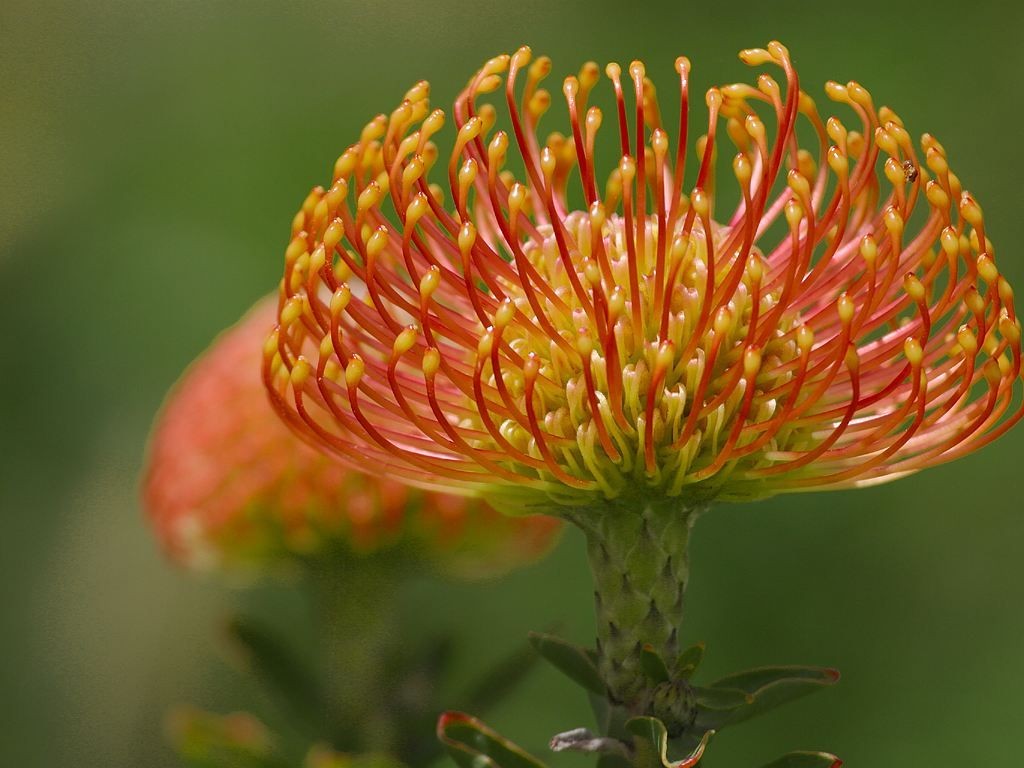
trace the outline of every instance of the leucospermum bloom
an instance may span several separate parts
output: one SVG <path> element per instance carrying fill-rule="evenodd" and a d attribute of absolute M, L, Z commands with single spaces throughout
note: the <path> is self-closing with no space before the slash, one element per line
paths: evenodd
<path fill-rule="evenodd" d="M 525 49 L 488 61 L 459 96 L 451 114 L 457 133 L 449 150 L 431 142 L 447 118 L 427 105 L 428 84 L 416 84 L 393 113 L 376 117 L 337 162 L 331 187 L 314 189 L 295 218 L 281 292 L 280 325 L 265 349 L 265 382 L 291 426 L 349 462 L 395 471 L 420 485 L 486 489 L 490 499 L 530 491 L 574 505 L 640 488 L 686 499 L 744 499 L 793 490 L 833 489 L 884 481 L 965 454 L 1002 434 L 1021 414 L 1008 416 L 1020 371 L 1020 330 L 1010 287 L 997 269 L 979 205 L 950 170 L 941 144 L 926 133 L 918 150 L 899 117 L 857 84 L 827 84 L 826 95 L 852 112 L 856 127 L 821 117 L 781 45 L 741 53 L 748 65 L 778 64 L 786 75 L 785 89 L 766 73 L 754 85 L 734 84 L 708 91 L 709 127 L 697 142 L 695 181 L 684 193 L 688 143 L 688 60 L 677 60 L 682 106 L 678 137 L 670 140 L 642 62 L 605 68 L 616 98 L 618 155 L 602 189 L 595 146 L 604 113 L 587 103 L 600 75 L 592 62 L 562 84 L 569 117 L 565 133 L 536 134 L 552 97 L 538 85 L 552 65 Z M 723 217 L 716 208 L 715 155 L 731 155 L 739 204 Z M 510 129 L 497 131 L 497 108 L 478 99 L 494 92 L 504 99 Z M 811 149 L 801 148 L 796 126 L 803 119 L 817 138 Z M 428 171 L 440 161 L 448 190 L 428 182 Z"/>
<path fill-rule="evenodd" d="M 511 519 L 474 500 L 414 490 L 392 479 L 370 477 L 338 465 L 306 445 L 281 424 L 268 403 L 259 375 L 261 345 L 276 319 L 276 301 L 270 297 L 259 302 L 238 324 L 224 333 L 188 371 L 171 394 L 153 431 L 143 486 L 144 506 L 165 550 L 176 562 L 198 569 L 264 565 L 271 562 L 338 552 L 360 555 L 401 548 L 443 570 L 459 573 L 492 573 L 535 559 L 549 549 L 559 524 L 549 517 Z"/>
<path fill-rule="evenodd" d="M 540 85 L 552 63 L 525 48 L 487 61 L 457 97 L 450 117 L 429 107 L 427 82 L 415 84 L 392 113 L 375 117 L 336 162 L 330 186 L 313 190 L 294 219 L 279 299 L 279 324 L 264 348 L 264 381 L 284 421 L 349 464 L 400 475 L 409 483 L 479 494 L 507 508 L 555 510 L 587 531 L 597 583 L 602 673 L 619 700 L 640 700 L 638 637 L 669 657 L 674 652 L 686 569 L 684 549 L 693 512 L 715 499 L 743 500 L 789 491 L 837 489 L 882 482 L 961 456 L 995 439 L 1020 419 L 1021 334 L 1011 287 L 998 270 L 979 205 L 950 170 L 942 144 L 926 133 L 916 145 L 901 119 L 856 83 L 828 83 L 824 93 L 850 117 L 824 117 L 804 90 L 784 45 L 741 52 L 744 63 L 781 69 L 784 85 L 769 75 L 707 91 L 708 126 L 699 138 L 689 132 L 689 60 L 678 58 L 679 128 L 672 139 L 642 62 L 606 66 L 612 120 L 596 105 L 601 70 L 591 62 L 561 84 L 568 119 L 543 138 L 539 126 L 555 99 Z M 446 121 L 453 123 L 454 137 L 434 143 Z M 599 140 L 616 156 L 603 169 Z"/>

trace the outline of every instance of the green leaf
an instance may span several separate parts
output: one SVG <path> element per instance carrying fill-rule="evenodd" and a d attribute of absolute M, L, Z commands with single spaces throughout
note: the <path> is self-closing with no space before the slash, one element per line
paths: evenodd
<path fill-rule="evenodd" d="M 440 716 L 437 726 L 437 736 L 445 746 L 455 762 L 462 768 L 545 768 L 544 764 L 516 745 L 509 741 L 477 719 L 464 713 L 449 711 Z"/>
<path fill-rule="evenodd" d="M 483 713 L 504 699 L 525 680 L 528 674 L 537 665 L 537 654 L 530 648 L 523 645 L 499 661 L 483 673 L 483 675 L 462 698 L 467 709 Z"/>
<path fill-rule="evenodd" d="M 298 721 L 310 724 L 323 723 L 323 714 L 326 710 L 323 691 L 312 673 L 277 635 L 260 624 L 243 616 L 235 616 L 228 623 L 228 633 L 243 662 L 269 691 L 273 699 L 281 702 Z"/>
<path fill-rule="evenodd" d="M 789 753 L 771 763 L 763 768 L 838 768 L 842 765 L 842 761 L 834 755 L 822 752 L 797 751 Z"/>
<path fill-rule="evenodd" d="M 277 751 L 274 738 L 265 725 L 252 715 L 243 712 L 221 715 L 186 707 L 182 707 L 170 713 L 167 720 L 169 739 L 182 762 L 190 768 L 288 768 L 288 764 Z"/>
<path fill-rule="evenodd" d="M 392 756 L 382 753 L 370 753 L 354 754 L 337 751 L 329 746 L 318 744 L 311 748 L 302 764 L 302 768 L 405 768 L 404 764 Z"/>
<path fill-rule="evenodd" d="M 537 653 L 572 680 L 590 692 L 603 697 L 606 693 L 606 688 L 590 653 L 586 650 L 554 636 L 534 632 L 529 634 L 529 641 Z"/>
<path fill-rule="evenodd" d="M 651 645 L 648 644 L 643 646 L 641 653 L 641 665 L 644 672 L 652 682 L 657 683 L 668 682 L 671 678 L 667 667 L 663 659 Z"/>
<path fill-rule="evenodd" d="M 698 692 L 698 713 L 697 722 L 700 727 L 717 729 L 744 721 L 833 684 L 839 680 L 839 673 L 834 669 L 797 666 L 774 666 L 754 669 L 724 677 L 707 687 L 694 690 Z M 741 695 L 747 701 L 740 701 Z"/>
<path fill-rule="evenodd" d="M 679 656 L 676 663 L 676 670 L 675 677 L 684 680 L 689 680 L 696 671 L 700 664 L 703 658 L 705 650 L 705 643 L 697 643 L 684 650 Z"/>
<path fill-rule="evenodd" d="M 751 705 L 752 697 L 745 692 L 738 689 L 693 687 L 697 705 L 697 715 L 693 727 L 699 732 L 706 730 L 719 730 L 731 723 L 734 717 L 740 708 Z"/>
<path fill-rule="evenodd" d="M 706 731 L 697 745 L 687 756 L 678 761 L 673 762 L 668 756 L 669 737 L 665 725 L 658 719 L 651 717 L 636 717 L 629 720 L 626 724 L 627 731 L 634 736 L 636 752 L 634 763 L 635 768 L 692 768 L 699 762 L 714 731 Z"/>
<path fill-rule="evenodd" d="M 692 689 L 699 707 L 708 709 L 730 711 L 749 704 L 753 701 L 751 694 L 737 688 L 723 688 L 694 686 Z"/>
<path fill-rule="evenodd" d="M 777 682 L 801 680 L 820 685 L 832 685 L 840 679 L 839 671 L 831 668 L 814 667 L 795 665 L 784 665 L 782 666 L 766 666 L 728 675 L 712 683 L 710 687 L 723 687 L 738 688 L 753 694 L 764 688 Z"/>

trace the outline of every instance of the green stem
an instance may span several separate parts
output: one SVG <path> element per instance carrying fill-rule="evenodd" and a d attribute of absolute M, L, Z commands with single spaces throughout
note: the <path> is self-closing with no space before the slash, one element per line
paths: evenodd
<path fill-rule="evenodd" d="M 638 714 L 648 707 L 652 685 L 642 669 L 641 650 L 649 644 L 672 671 L 679 653 L 679 633 L 683 618 L 684 596 L 688 573 L 687 546 L 692 525 L 702 508 L 685 506 L 677 498 L 634 504 L 611 502 L 600 507 L 574 511 L 566 516 L 584 531 L 594 580 L 597 627 L 598 667 L 613 701 Z"/>
<path fill-rule="evenodd" d="M 398 637 L 396 597 L 400 580 L 394 564 L 369 558 L 355 562 L 349 557 L 328 564 L 322 562 L 312 573 L 317 613 L 320 622 L 319 637 L 323 661 L 326 710 L 332 740 L 337 748 L 352 751 L 386 751 L 393 747 L 398 735 L 390 713 L 388 663 Z"/>

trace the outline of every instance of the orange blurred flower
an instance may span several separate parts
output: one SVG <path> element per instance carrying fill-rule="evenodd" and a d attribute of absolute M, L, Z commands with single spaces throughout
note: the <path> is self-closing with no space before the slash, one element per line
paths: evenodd
<path fill-rule="evenodd" d="M 259 377 L 260 347 L 276 316 L 276 301 L 264 298 L 234 327 L 224 332 L 190 368 L 174 388 L 154 426 L 143 483 L 144 508 L 165 550 L 177 563 L 200 569 L 257 564 L 291 556 L 304 557 L 335 548 L 362 554 L 398 547 L 445 570 L 465 574 L 498 572 L 541 556 L 551 546 L 560 524 L 548 517 L 507 518 L 475 500 L 414 490 L 390 478 L 372 478 L 343 467 L 302 442 L 279 422 L 269 405 Z"/>

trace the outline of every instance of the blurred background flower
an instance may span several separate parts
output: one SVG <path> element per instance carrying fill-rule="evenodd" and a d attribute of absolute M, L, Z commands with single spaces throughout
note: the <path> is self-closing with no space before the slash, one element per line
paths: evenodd
<path fill-rule="evenodd" d="M 402 570 L 420 567 L 454 575 L 473 576 L 496 575 L 516 565 L 526 565 L 550 549 L 561 524 L 545 516 L 511 517 L 499 514 L 480 501 L 414 490 L 392 478 L 372 478 L 341 466 L 294 436 L 273 412 L 260 379 L 261 349 L 278 313 L 275 296 L 260 300 L 239 322 L 223 333 L 189 368 L 171 392 L 154 426 L 143 481 L 143 502 L 154 531 L 168 555 L 183 566 L 198 570 L 246 568 L 253 574 L 263 567 L 305 563 L 311 570 L 334 558 L 369 557 L 378 552 L 398 550 Z"/>
<path fill-rule="evenodd" d="M 299 440 L 280 422 L 266 395 L 260 376 L 261 349 L 277 315 L 277 300 L 264 297 L 196 359 L 173 388 L 155 422 L 142 482 L 144 508 L 168 557 L 189 569 L 255 577 L 261 575 L 296 576 L 312 607 L 312 647 L 296 646 L 294 620 L 262 622 L 239 612 L 226 627 L 239 664 L 264 686 L 269 699 L 297 731 L 346 751 L 388 753 L 412 765 L 423 764 L 441 749 L 433 738 L 435 714 L 444 707 L 439 695 L 450 666 L 457 628 L 448 628 L 437 638 L 409 632 L 396 599 L 406 581 L 431 573 L 468 578 L 492 577 L 534 561 L 552 548 L 562 523 L 545 516 L 507 517 L 478 500 L 413 490 L 391 478 L 373 478 L 341 466 Z M 490 706 L 525 677 L 531 656 L 525 647 L 509 660 L 492 659 L 493 674 L 484 675 L 490 689 L 482 697 L 480 684 L 457 695 L 467 706 Z M 216 730 L 200 729 L 194 740 L 176 738 L 180 755 L 198 765 L 217 764 L 215 755 L 230 747 Z M 191 718 L 188 723 L 233 723 L 230 719 Z"/>
<path fill-rule="evenodd" d="M 858 79 L 917 131 L 938 126 L 951 162 L 984 204 L 989 237 L 1000 246 L 999 263 L 1011 284 L 1024 285 L 1019 180 L 1007 131 L 1024 117 L 1016 92 L 1024 56 L 1018 40 L 1024 8 L 990 3 L 880 3 L 824 11 L 793 0 L 772 4 L 650 2 L 639 8 L 608 2 L 438 2 L 253 4 L 227 1 L 132 4 L 6 0 L 0 10 L 0 164 L 6 175 L 0 194 L 0 320 L 7 333 L 0 393 L 0 502 L 5 526 L 0 555 L 5 626 L 0 682 L 6 707 L 0 725 L 0 757 L 14 765 L 176 766 L 161 734 L 162 710 L 173 700 L 191 700 L 224 712 L 247 707 L 255 692 L 214 653 L 209 634 L 228 602 L 222 586 L 168 569 L 139 511 L 136 479 L 142 464 L 139 448 L 165 392 L 192 358 L 280 278 L 280 253 L 290 235 L 281 220 L 368 116 L 392 108 L 414 77 L 431 77 L 436 103 L 451 103 L 470 70 L 495 52 L 528 44 L 563 64 L 639 58 L 666 70 L 680 53 L 696 62 L 692 91 L 746 76 L 733 52 L 776 36 L 786 41 L 807 81 Z M 885 487 L 823 496 L 809 494 L 717 510 L 697 531 L 688 620 L 715 652 L 707 661 L 709 676 L 769 660 L 839 666 L 844 676 L 838 688 L 747 725 L 717 745 L 708 765 L 754 765 L 799 743 L 836 751 L 851 765 L 890 766 L 968 762 L 1011 766 L 1017 758 L 1024 619 L 1014 607 L 1024 602 L 1023 521 L 1014 477 L 1024 446 L 1019 429 L 999 445 L 941 469 L 941 483 L 927 472 Z M 417 610 L 416 631 L 460 626 L 458 685 L 475 678 L 483 661 L 519 645 L 526 630 L 562 621 L 562 634 L 585 644 L 593 639 L 591 590 L 581 541 L 571 534 L 550 559 L 498 582 L 444 587 L 415 583 L 401 599 Z M 542 750 L 554 723 L 588 724 L 588 704 L 554 672 L 541 668 L 517 697 L 487 716 L 490 723 L 526 747 Z M 309 611 L 288 590 L 269 583 L 247 598 L 252 611 L 304 621 Z"/>

